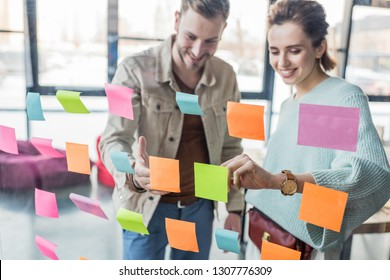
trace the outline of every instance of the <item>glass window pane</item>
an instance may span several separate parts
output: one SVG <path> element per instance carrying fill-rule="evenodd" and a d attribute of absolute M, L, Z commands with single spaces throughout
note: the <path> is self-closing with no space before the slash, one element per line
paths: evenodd
<path fill-rule="evenodd" d="M 389 47 L 390 29 L 390 9 L 386 8 L 380 8 L 364 6 L 355 6 L 353 10 L 353 16 L 352 31 L 346 76 L 347 80 L 358 85 L 367 95 L 380 96 L 390 96 L 390 51 Z"/>
<path fill-rule="evenodd" d="M 25 92 L 26 88 L 25 81 L 24 46 L 24 34 L 18 33 L 0 33 L 0 104 L 0 108 L 17 109 L 24 109 L 25 100 Z"/>
<path fill-rule="evenodd" d="M 37 0 L 37 18 L 38 40 L 39 70 L 39 81 L 40 85 L 53 86 L 95 86 L 102 87 L 107 80 L 107 0 L 70 0 L 64 1 L 42 0 Z"/>
<path fill-rule="evenodd" d="M 23 0 L 1 0 L 0 3 L 0 30 L 19 31 L 23 31 L 23 23 L 24 25 L 23 18 Z"/>
<path fill-rule="evenodd" d="M 264 60 L 265 24 L 266 23 L 267 1 L 253 0 L 246 0 L 244 6 L 240 0 L 230 0 L 231 8 L 227 26 L 225 30 L 218 50 L 216 56 L 220 57 L 230 63 L 236 71 L 240 90 L 247 91 L 258 92 L 262 90 L 262 80 Z M 164 39 L 170 34 L 174 34 L 174 12 L 180 8 L 181 0 L 159 0 L 129 1 L 123 0 L 119 2 L 119 37 L 133 37 L 159 39 Z M 122 40 L 119 41 L 119 48 L 118 63 L 125 57 L 160 43 L 155 41 Z"/>

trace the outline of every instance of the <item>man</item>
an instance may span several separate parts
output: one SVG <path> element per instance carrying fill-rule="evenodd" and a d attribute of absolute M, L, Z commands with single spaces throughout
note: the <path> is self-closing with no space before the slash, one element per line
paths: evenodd
<path fill-rule="evenodd" d="M 229 0 L 182 0 L 181 10 L 175 13 L 175 33 L 158 47 L 149 49 L 125 59 L 118 67 L 112 83 L 133 88 L 133 99 L 134 121 L 110 114 L 107 125 L 101 138 L 100 147 L 104 163 L 113 175 L 116 183 L 113 195 L 115 205 L 144 215 L 142 220 L 147 224 L 150 235 L 145 235 L 123 230 L 123 247 L 124 259 L 164 259 L 165 249 L 168 243 L 165 228 L 165 217 L 196 223 L 199 253 L 172 249 L 170 259 L 208 259 L 211 243 L 215 201 L 194 197 L 194 162 L 218 165 L 242 152 L 240 139 L 231 137 L 227 134 L 226 113 L 227 101 L 240 101 L 236 78 L 231 66 L 213 56 L 216 51 L 224 29 L 229 12 Z M 180 163 L 180 193 L 172 193 L 150 190 L 149 155 L 161 157 L 178 159 Z M 227 206 L 229 213 L 224 228 L 241 232 L 240 213 L 243 208 L 242 192 L 230 191 Z M 182 114 L 175 101 L 176 92 L 197 94 L 204 116 Z M 110 159 L 110 150 L 129 152 L 130 160 L 135 160 L 134 175 L 117 172 Z M 136 133 L 139 137 L 137 152 L 134 156 L 132 147 L 135 142 Z"/>

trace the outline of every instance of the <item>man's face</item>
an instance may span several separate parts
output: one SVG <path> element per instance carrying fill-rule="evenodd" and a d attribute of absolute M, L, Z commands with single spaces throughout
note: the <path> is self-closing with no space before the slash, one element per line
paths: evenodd
<path fill-rule="evenodd" d="M 182 13 L 176 12 L 175 29 L 177 32 L 175 44 L 174 48 L 177 48 L 178 56 L 174 57 L 174 62 L 179 66 L 183 66 L 187 69 L 192 70 L 199 70 L 204 66 L 206 62 L 216 51 L 224 29 L 227 24 L 221 15 L 213 19 L 209 19 L 205 18 L 190 8 Z"/>

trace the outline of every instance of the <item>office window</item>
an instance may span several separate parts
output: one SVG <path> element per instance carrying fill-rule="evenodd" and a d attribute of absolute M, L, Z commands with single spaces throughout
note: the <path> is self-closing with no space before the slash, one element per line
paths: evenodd
<path fill-rule="evenodd" d="M 107 80 L 107 0 L 69 0 L 65 1 L 41 0 L 37 0 L 37 18 L 39 70 L 39 84 L 42 86 L 93 86 L 102 87 Z"/>
<path fill-rule="evenodd" d="M 25 70 L 24 57 L 23 10 L 23 0 L 1 0 L 0 3 L 0 101 L 0 109 L 20 109 L 24 108 L 25 88 L 25 78 L 24 74 Z M 2 117 L 4 123 L 6 120 Z"/>
<path fill-rule="evenodd" d="M 386 8 L 382 8 L 365 6 L 355 6 L 353 10 L 352 25 L 352 29 L 348 62 L 346 70 L 346 79 L 362 88 L 365 93 L 370 96 L 381 96 L 390 97 L 390 9 Z"/>
<path fill-rule="evenodd" d="M 241 0 L 230 0 L 231 8 L 227 26 L 225 30 L 216 55 L 231 64 L 236 71 L 240 90 L 243 92 L 258 92 L 262 91 L 262 80 L 263 76 L 265 31 L 266 16 L 268 5 L 268 1 L 250 0 L 246 0 L 244 5 Z M 159 44 L 159 40 L 165 39 L 170 34 L 174 34 L 174 14 L 176 10 L 180 8 L 181 0 L 156 0 L 134 1 L 119 0 L 119 38 L 121 38 L 118 45 L 118 63 L 125 57 L 149 47 Z"/>

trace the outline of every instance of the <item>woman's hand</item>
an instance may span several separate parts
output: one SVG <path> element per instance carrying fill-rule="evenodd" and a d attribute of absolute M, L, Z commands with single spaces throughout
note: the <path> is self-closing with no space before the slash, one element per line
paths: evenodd
<path fill-rule="evenodd" d="M 257 164 L 246 154 L 242 154 L 231 159 L 220 165 L 227 167 L 229 171 L 229 178 L 232 178 L 229 181 L 229 190 L 233 186 L 246 188 L 251 189 L 259 189 L 272 188 L 273 179 L 274 175 L 267 171 Z"/>

